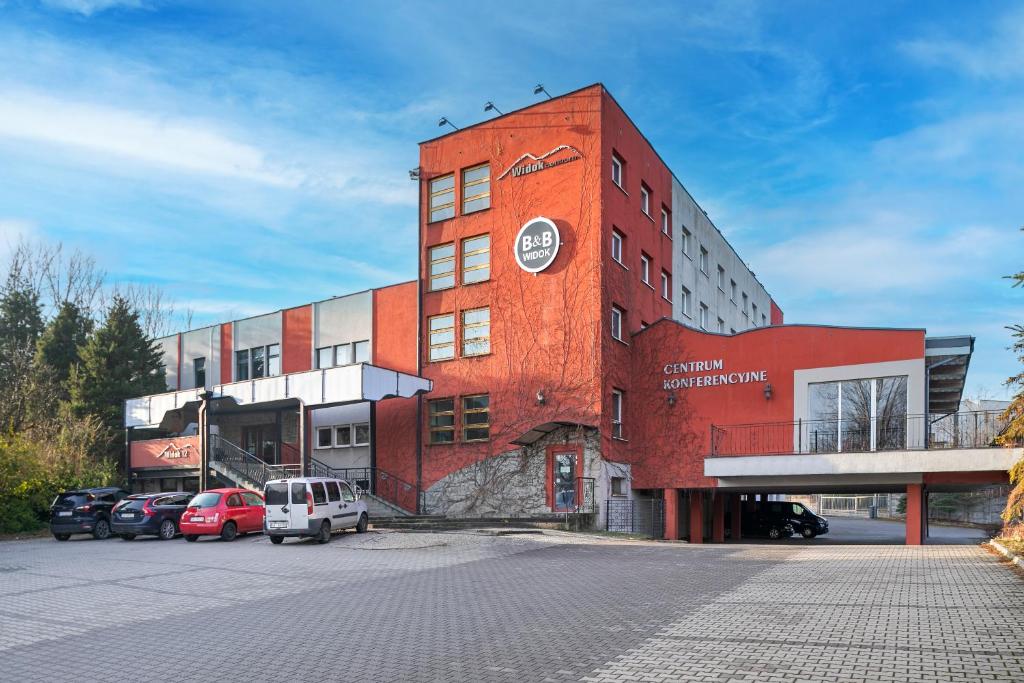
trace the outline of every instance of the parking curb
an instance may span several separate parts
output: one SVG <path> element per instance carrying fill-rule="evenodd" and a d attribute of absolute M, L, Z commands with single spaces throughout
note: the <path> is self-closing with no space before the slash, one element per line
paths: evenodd
<path fill-rule="evenodd" d="M 1012 563 L 1020 567 L 1024 568 L 1024 558 L 1017 555 L 997 541 L 993 539 L 988 542 L 990 546 L 991 546 L 1004 556 Z"/>

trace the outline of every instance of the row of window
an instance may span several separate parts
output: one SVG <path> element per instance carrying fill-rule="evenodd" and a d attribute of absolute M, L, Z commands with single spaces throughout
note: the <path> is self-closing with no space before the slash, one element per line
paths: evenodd
<path fill-rule="evenodd" d="M 490 307 L 475 308 L 461 311 L 461 347 L 460 356 L 467 357 L 490 354 Z M 428 360 L 432 362 L 455 359 L 456 320 L 454 312 L 430 317 L 428 321 L 429 347 Z"/>
<path fill-rule="evenodd" d="M 611 255 L 614 260 L 624 266 L 624 248 L 626 237 L 617 228 L 613 228 L 612 233 Z M 650 278 L 653 258 L 641 251 L 640 262 L 640 275 L 642 282 L 653 288 Z M 660 276 L 661 296 L 667 300 L 671 301 L 671 273 L 663 269 Z"/>
<path fill-rule="evenodd" d="M 454 443 L 456 439 L 456 425 L 460 424 L 460 438 L 462 442 L 485 441 L 489 439 L 489 394 L 484 394 L 461 396 L 457 403 L 461 409 L 461 422 L 457 424 L 456 415 L 457 400 L 453 398 L 436 399 L 428 401 L 429 437 L 429 444 L 441 444 Z"/>
<path fill-rule="evenodd" d="M 235 351 L 235 381 L 240 381 L 280 375 L 281 371 L 280 350 L 280 344 L 269 344 L 271 345 L 253 347 L 249 349 Z"/>
<path fill-rule="evenodd" d="M 366 446 L 370 445 L 370 428 L 367 422 L 344 424 L 321 427 L 317 427 L 317 435 L 316 448 L 321 449 Z"/>
<path fill-rule="evenodd" d="M 318 369 L 370 362 L 370 349 L 368 339 L 356 342 L 324 347 L 316 349 L 316 360 Z"/>
<path fill-rule="evenodd" d="M 627 163 L 621 156 L 613 151 L 612 157 L 611 180 L 620 188 L 626 191 Z M 652 191 L 646 183 L 641 180 L 640 189 L 640 209 L 649 218 L 654 219 L 652 212 Z M 661 233 L 671 238 L 671 213 L 665 204 L 661 204 L 660 225 Z"/>
<path fill-rule="evenodd" d="M 745 292 L 741 292 L 742 305 L 741 312 L 745 319 L 756 327 L 759 323 L 759 317 L 758 305 L 749 303 L 749 295 Z M 702 274 L 709 278 L 709 252 L 702 244 L 699 248 L 699 268 Z M 693 242 L 692 235 L 684 228 L 682 232 L 682 254 L 692 260 L 691 243 Z M 720 291 L 726 293 L 726 271 L 722 265 L 717 265 L 717 286 Z M 684 314 L 692 318 L 692 305 L 689 301 L 690 295 L 689 291 L 684 287 L 682 301 Z M 729 279 L 729 291 L 730 300 L 733 305 L 739 305 L 737 298 L 738 287 L 735 279 Z M 760 326 L 768 325 L 767 314 L 760 312 Z M 724 322 L 720 318 L 719 332 L 724 332 Z M 709 329 L 705 319 L 701 325 L 702 329 Z M 707 308 L 702 302 L 702 309 Z"/>
<path fill-rule="evenodd" d="M 461 194 L 462 214 L 467 214 L 490 208 L 490 164 L 481 164 L 461 170 Z M 429 223 L 453 218 L 456 214 L 455 174 L 452 173 L 429 180 Z"/>
<path fill-rule="evenodd" d="M 486 234 L 461 240 L 461 283 L 465 285 L 486 281 L 490 276 L 490 235 Z M 456 249 L 455 242 L 432 246 L 428 249 L 429 263 L 428 279 L 430 292 L 452 288 L 456 283 Z"/>

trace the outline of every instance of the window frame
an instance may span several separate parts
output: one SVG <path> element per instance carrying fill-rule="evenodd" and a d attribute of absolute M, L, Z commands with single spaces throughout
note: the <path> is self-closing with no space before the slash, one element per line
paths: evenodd
<path fill-rule="evenodd" d="M 456 441 L 456 406 L 457 400 L 454 396 L 447 398 L 428 399 L 427 423 L 428 431 L 428 445 L 443 445 L 454 444 Z M 451 425 L 435 426 L 432 423 L 432 418 L 436 416 L 448 416 L 451 415 Z M 435 441 L 434 433 L 450 433 L 452 439 L 444 441 Z M 434 411 L 435 405 L 445 402 L 451 402 L 451 409 L 442 411 Z"/>
<path fill-rule="evenodd" d="M 703 302 L 700 302 L 699 306 L 699 325 L 702 330 L 708 331 L 709 317 L 709 308 L 707 304 Z"/>
<path fill-rule="evenodd" d="M 672 277 L 670 273 L 662 268 L 661 275 L 661 296 L 667 301 L 671 302 L 671 291 Z"/>
<path fill-rule="evenodd" d="M 667 235 L 671 240 L 671 211 L 662 203 L 661 210 L 661 218 L 662 222 L 661 229 L 662 234 Z"/>
<path fill-rule="evenodd" d="M 624 245 L 626 237 L 623 233 L 616 228 L 612 228 L 611 255 L 612 259 L 624 267 Z M 618 255 L 616 255 L 616 244 L 618 247 Z"/>
<path fill-rule="evenodd" d="M 192 359 L 193 369 L 193 382 L 195 388 L 206 387 L 206 357 L 196 357 Z M 199 380 L 199 374 L 202 372 L 203 380 L 200 384 Z"/>
<path fill-rule="evenodd" d="M 643 182 L 641 182 L 640 193 L 640 206 L 641 210 L 647 217 L 652 218 L 650 211 L 651 191 L 649 187 Z"/>
<path fill-rule="evenodd" d="M 625 162 L 614 150 L 612 153 L 612 168 L 611 179 L 614 184 L 621 189 L 625 190 Z M 616 179 L 616 175 L 618 175 L 618 179 Z"/>
<path fill-rule="evenodd" d="M 461 186 L 461 198 L 462 215 L 467 215 L 487 210 L 491 208 L 491 194 L 490 190 L 491 186 L 490 165 L 488 161 L 480 164 L 462 169 L 460 174 Z M 470 181 L 467 183 L 465 174 L 482 168 L 487 168 L 487 178 Z M 472 209 L 466 209 L 467 202 L 478 200 L 487 197 L 487 205 L 483 207 Z M 486 192 L 482 192 L 472 195 L 468 194 L 470 187 L 474 187 L 481 184 L 486 184 L 487 188 Z"/>
<path fill-rule="evenodd" d="M 456 314 L 453 312 L 434 315 L 427 318 L 428 322 L 427 328 L 428 334 L 428 356 L 427 360 L 432 363 L 450 361 L 456 359 Z M 432 355 L 435 348 L 447 347 L 451 345 L 451 356 L 443 358 L 433 358 Z M 433 341 L 433 335 L 443 333 L 451 330 L 452 338 L 450 342 L 440 343 L 435 344 Z M 432 328 L 432 321 L 450 316 L 451 320 L 451 326 L 435 329 Z"/>
<path fill-rule="evenodd" d="M 460 408 L 461 406 L 461 435 L 463 443 L 484 442 L 490 440 L 490 406 L 488 393 L 461 395 Z M 487 408 L 480 408 L 466 409 L 466 401 L 470 399 L 487 397 Z M 466 423 L 466 415 L 487 414 L 487 423 Z M 466 437 L 466 432 L 472 430 L 478 430 L 481 429 L 487 429 L 487 437 L 470 439 Z"/>
<path fill-rule="evenodd" d="M 611 394 L 611 408 L 610 412 L 611 426 L 611 438 L 618 440 L 625 440 L 624 431 L 624 391 L 613 387 Z"/>
<path fill-rule="evenodd" d="M 717 283 L 718 289 L 724 293 L 725 291 L 725 269 L 720 263 L 717 267 Z"/>
<path fill-rule="evenodd" d="M 334 443 L 334 448 L 351 448 L 353 445 L 353 433 L 351 424 L 338 424 L 332 426 Z M 348 436 L 347 443 L 343 443 L 338 440 L 338 431 L 344 429 L 348 429 Z"/>
<path fill-rule="evenodd" d="M 265 358 L 265 363 L 266 377 L 271 377 L 280 376 L 281 372 L 281 343 L 275 343 L 266 345 Z M 274 369 L 273 361 L 276 361 L 276 372 Z"/>
<path fill-rule="evenodd" d="M 482 233 L 482 234 L 464 238 L 460 241 L 461 263 L 460 281 L 462 285 L 471 285 L 489 281 L 491 263 L 490 259 L 491 249 L 491 244 L 490 233 Z M 466 266 L 467 257 L 477 256 L 482 254 L 487 254 L 486 263 L 482 265 Z M 481 239 L 486 237 L 487 243 L 486 248 L 478 248 L 467 252 L 466 247 L 468 242 Z M 486 276 L 482 279 L 467 282 L 466 277 L 466 272 L 476 272 L 476 271 L 486 270 Z"/>
<path fill-rule="evenodd" d="M 699 263 L 700 271 L 707 277 L 709 277 L 708 266 L 709 268 L 709 252 L 702 244 L 700 247 L 700 259 Z"/>
<path fill-rule="evenodd" d="M 248 381 L 251 377 L 250 350 L 248 349 L 240 349 L 235 351 L 234 364 L 235 381 Z M 239 371 L 243 366 L 245 371 L 245 376 L 243 377 Z M 244 365 L 240 362 L 244 355 Z"/>
<path fill-rule="evenodd" d="M 334 447 L 334 425 L 328 426 L 320 426 L 316 428 L 316 439 L 314 447 L 315 450 L 326 450 Z M 322 445 L 320 435 L 326 431 L 328 435 L 328 445 Z"/>
<path fill-rule="evenodd" d="M 453 219 L 457 214 L 455 209 L 456 199 L 455 172 L 451 172 L 446 174 L 432 178 L 428 182 L 428 223 L 435 223 L 440 221 Z M 434 203 L 435 197 L 451 192 L 451 202 L 439 205 L 435 207 Z M 434 185 L 450 178 L 452 183 L 451 189 L 434 190 Z M 444 211 L 450 208 L 453 215 L 435 218 L 434 214 L 440 211 Z"/>
<path fill-rule="evenodd" d="M 432 245 L 428 247 L 428 268 L 426 273 L 428 282 L 428 291 L 432 292 L 437 291 L 442 291 L 453 288 L 457 285 L 456 266 L 456 246 L 454 241 Z M 434 265 L 444 263 L 450 261 L 451 267 L 450 271 L 445 271 L 439 274 L 434 275 Z M 434 258 L 434 251 L 447 247 L 451 248 L 452 255 L 438 258 Z M 452 284 L 447 286 L 439 286 L 435 287 L 435 280 L 450 277 Z"/>
<path fill-rule="evenodd" d="M 615 304 L 612 304 L 610 314 L 610 333 L 613 339 L 621 342 L 625 341 L 622 336 L 625 325 L 625 311 Z"/>
<path fill-rule="evenodd" d="M 640 260 L 640 274 L 641 280 L 645 285 L 651 286 L 649 277 L 650 273 L 651 257 L 645 253 L 641 251 Z"/>
<path fill-rule="evenodd" d="M 491 319 L 489 306 L 467 309 L 463 309 L 460 313 L 461 330 L 459 335 L 460 339 L 460 351 L 463 358 L 489 355 L 491 352 Z M 472 313 L 480 312 L 481 311 L 487 311 L 487 319 L 486 323 L 482 322 L 466 323 L 466 315 Z M 467 352 L 466 348 L 467 344 L 480 343 L 485 339 L 487 346 L 486 351 L 471 353 Z M 467 338 L 467 331 L 487 326 L 487 337 L 481 337 Z"/>
<path fill-rule="evenodd" d="M 692 234 L 685 226 L 681 228 L 682 246 L 681 246 L 683 255 L 692 261 L 693 257 L 691 253 L 692 249 Z"/>
<path fill-rule="evenodd" d="M 681 304 L 681 311 L 683 315 L 692 320 L 693 319 L 692 310 L 692 292 L 683 285 L 681 287 L 681 295 L 682 299 Z"/>

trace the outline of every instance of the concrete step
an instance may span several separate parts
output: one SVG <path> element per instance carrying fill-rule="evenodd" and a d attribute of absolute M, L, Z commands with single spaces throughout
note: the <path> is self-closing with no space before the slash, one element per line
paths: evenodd
<path fill-rule="evenodd" d="M 416 530 L 427 531 L 490 528 L 559 528 L 565 521 L 563 516 L 511 517 L 462 518 L 426 515 L 428 516 L 412 516 L 389 518 L 371 518 L 371 524 L 376 528 L 384 528 L 414 531 Z"/>

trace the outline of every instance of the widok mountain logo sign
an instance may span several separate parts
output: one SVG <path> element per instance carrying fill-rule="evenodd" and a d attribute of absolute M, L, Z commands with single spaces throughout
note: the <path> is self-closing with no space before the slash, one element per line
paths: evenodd
<path fill-rule="evenodd" d="M 583 155 L 572 146 L 563 144 L 556 147 L 546 153 L 536 156 L 531 153 L 524 154 L 511 164 L 498 178 L 499 180 L 510 174 L 514 177 L 524 175 L 581 159 Z M 533 163 L 522 163 L 528 160 Z M 558 157 L 553 159 L 550 157 Z"/>
<path fill-rule="evenodd" d="M 531 273 L 537 273 L 549 267 L 554 261 L 557 255 L 560 244 L 560 237 L 559 232 L 554 222 L 547 218 L 537 217 L 525 223 L 520 230 L 516 238 L 514 249 L 515 258 L 519 266 L 525 271 Z"/>

